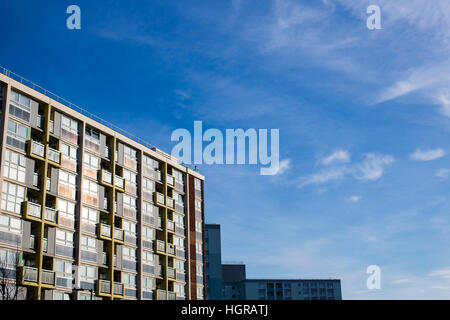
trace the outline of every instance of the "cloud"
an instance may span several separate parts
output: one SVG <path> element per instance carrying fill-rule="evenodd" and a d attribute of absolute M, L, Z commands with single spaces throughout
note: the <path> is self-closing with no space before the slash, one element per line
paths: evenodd
<path fill-rule="evenodd" d="M 346 163 L 350 162 L 350 155 L 348 151 L 344 150 L 338 150 L 336 151 L 327 157 L 324 158 L 319 162 L 323 165 L 329 165 L 336 162 L 342 162 Z"/>
<path fill-rule="evenodd" d="M 357 171 L 360 171 L 357 174 L 358 179 L 365 180 L 377 180 L 382 176 L 384 171 L 384 167 L 391 165 L 395 160 L 393 156 L 387 155 L 378 155 L 374 153 L 369 153 L 361 164 L 357 166 Z"/>
<path fill-rule="evenodd" d="M 281 161 L 280 161 L 278 169 L 275 175 L 281 175 L 291 168 L 291 159 L 287 158 L 289 159 L 285 159 Z"/>
<path fill-rule="evenodd" d="M 337 165 L 330 167 L 319 172 L 300 179 L 299 188 L 305 187 L 311 185 L 323 184 L 332 181 L 341 179 L 349 175 L 359 180 L 371 181 L 378 180 L 384 174 L 384 169 L 395 161 L 394 157 L 389 155 L 382 155 L 374 153 L 365 154 L 365 158 L 361 162 L 350 165 L 351 164 L 337 166 Z"/>
<path fill-rule="evenodd" d="M 450 118 L 450 99 L 448 96 L 441 94 L 439 97 L 439 102 L 441 106 L 440 111 L 442 114 Z"/>
<path fill-rule="evenodd" d="M 353 195 L 351 196 L 346 200 L 353 203 L 356 203 L 360 201 L 361 200 L 361 196 Z"/>
<path fill-rule="evenodd" d="M 417 149 L 414 153 L 410 155 L 411 158 L 418 161 L 430 161 L 438 159 L 446 155 L 446 152 L 442 149 L 438 148 L 440 149 L 433 149 L 425 150 Z"/>
<path fill-rule="evenodd" d="M 434 277 L 438 277 L 446 279 L 450 279 L 450 268 L 442 268 L 444 269 L 439 269 L 431 271 L 428 275 L 429 276 Z"/>
<path fill-rule="evenodd" d="M 436 176 L 443 179 L 448 179 L 446 178 L 450 177 L 450 169 L 446 169 L 442 168 L 444 169 L 439 169 L 436 174 Z"/>

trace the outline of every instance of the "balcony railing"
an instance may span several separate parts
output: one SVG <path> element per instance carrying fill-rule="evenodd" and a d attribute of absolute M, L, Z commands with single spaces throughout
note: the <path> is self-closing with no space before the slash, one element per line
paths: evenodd
<path fill-rule="evenodd" d="M 30 140 L 31 146 L 31 153 L 34 155 L 44 158 L 45 156 L 45 145 L 33 140 Z"/>
<path fill-rule="evenodd" d="M 167 272 L 167 274 L 168 278 L 175 279 L 176 279 L 176 270 L 174 268 L 168 267 Z"/>
<path fill-rule="evenodd" d="M 157 300 L 166 300 L 166 291 L 164 290 L 158 289 L 156 290 L 157 294 Z"/>
<path fill-rule="evenodd" d="M 42 277 L 41 281 L 43 284 L 54 285 L 55 285 L 55 273 L 54 271 L 46 270 L 42 270 Z"/>
<path fill-rule="evenodd" d="M 51 120 L 49 122 L 49 132 L 52 133 L 54 132 L 54 122 L 55 121 Z"/>
<path fill-rule="evenodd" d="M 168 254 L 175 255 L 175 245 L 170 243 L 167 243 L 167 252 Z"/>
<path fill-rule="evenodd" d="M 37 115 L 36 118 L 36 126 L 41 129 L 43 129 L 44 117 L 41 115 Z"/>
<path fill-rule="evenodd" d="M 31 202 L 26 202 L 27 204 L 27 215 L 30 216 L 40 219 L 41 219 L 42 215 L 41 205 Z"/>
<path fill-rule="evenodd" d="M 111 285 L 110 281 L 106 280 L 100 280 L 98 281 L 99 285 L 99 292 L 101 293 L 110 294 L 111 292 Z"/>
<path fill-rule="evenodd" d="M 165 242 L 160 240 L 157 240 L 157 250 L 161 252 L 165 252 Z"/>
<path fill-rule="evenodd" d="M 103 252 L 102 255 L 102 263 L 103 265 L 107 265 L 108 263 L 108 257 L 107 252 Z"/>
<path fill-rule="evenodd" d="M 176 300 L 176 293 L 174 292 L 169 291 L 168 293 L 167 300 Z"/>
<path fill-rule="evenodd" d="M 46 179 L 46 190 L 49 191 L 51 190 L 51 179 L 52 178 L 48 177 Z"/>
<path fill-rule="evenodd" d="M 29 267 L 23 266 L 22 269 L 23 281 L 33 282 L 37 282 L 38 280 L 38 269 L 33 267 Z"/>
<path fill-rule="evenodd" d="M 124 294 L 124 284 L 118 282 L 114 282 L 114 294 L 117 295 L 123 296 Z"/>
<path fill-rule="evenodd" d="M 165 199 L 164 195 L 158 192 L 156 192 L 156 202 L 163 205 L 165 204 Z"/>
<path fill-rule="evenodd" d="M 56 223 L 57 221 L 57 213 L 56 209 L 46 207 L 45 210 L 45 220 L 51 222 Z"/>
<path fill-rule="evenodd" d="M 30 235 L 30 244 L 29 248 L 33 250 L 36 250 L 36 237 L 34 235 Z"/>
<path fill-rule="evenodd" d="M 61 162 L 61 152 L 57 150 L 53 149 L 49 147 L 48 150 L 48 160 L 58 164 L 62 163 Z"/>
<path fill-rule="evenodd" d="M 124 241 L 124 230 L 116 227 L 114 229 L 114 239 L 121 241 Z"/>
<path fill-rule="evenodd" d="M 155 271 L 155 273 L 157 277 L 161 277 L 162 279 L 163 275 L 163 268 L 160 264 L 159 266 L 156 266 Z"/>
<path fill-rule="evenodd" d="M 171 208 L 174 208 L 175 206 L 175 200 L 173 198 L 167 197 L 167 206 Z"/>
<path fill-rule="evenodd" d="M 115 185 L 117 188 L 124 189 L 125 185 L 124 179 L 121 177 L 116 175 L 115 178 Z"/>
<path fill-rule="evenodd" d="M 35 187 L 39 187 L 39 175 L 38 173 L 34 173 L 33 176 L 33 186 Z"/>
<path fill-rule="evenodd" d="M 43 243 L 43 252 L 47 252 L 48 248 L 48 239 L 46 238 L 44 238 Z"/>
<path fill-rule="evenodd" d="M 167 175 L 167 179 L 165 180 L 167 180 L 167 184 L 171 186 L 174 186 L 174 177 L 170 175 Z"/>
<path fill-rule="evenodd" d="M 111 238 L 111 226 L 101 223 L 100 226 L 100 235 L 106 237 Z"/>
<path fill-rule="evenodd" d="M 101 171 L 102 182 L 110 184 L 112 184 L 112 173 L 109 172 L 103 169 Z"/>
<path fill-rule="evenodd" d="M 171 231 L 175 231 L 175 225 L 174 221 L 168 220 L 167 221 L 167 229 Z"/>

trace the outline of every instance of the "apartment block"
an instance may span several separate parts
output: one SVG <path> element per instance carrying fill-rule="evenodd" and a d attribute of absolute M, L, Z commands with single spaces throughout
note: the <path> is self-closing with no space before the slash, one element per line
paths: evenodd
<path fill-rule="evenodd" d="M 222 300 L 222 272 L 221 249 L 221 241 L 220 237 L 221 233 L 219 224 L 205 224 L 205 250 L 206 272 L 207 300 Z"/>
<path fill-rule="evenodd" d="M 177 159 L 59 97 L 7 70 L 0 68 L 0 130 L 1 156 L 0 259 L 6 262 L 10 280 L 20 282 L 20 298 L 41 300 L 94 299 L 104 300 L 121 299 L 164 300 L 204 299 L 206 293 L 205 279 L 204 216 L 204 176 L 194 170 L 179 164 Z"/>

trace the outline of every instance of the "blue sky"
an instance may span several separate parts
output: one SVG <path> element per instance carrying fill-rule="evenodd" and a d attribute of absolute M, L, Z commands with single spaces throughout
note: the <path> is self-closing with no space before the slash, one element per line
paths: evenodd
<path fill-rule="evenodd" d="M 243 165 L 199 166 L 206 178 L 206 222 L 222 224 L 223 259 L 246 262 L 248 277 L 341 278 L 344 299 L 450 299 L 450 201 L 448 195 L 450 184 L 449 142 L 450 120 L 450 4 L 445 0 L 402 0 L 242 1 L 31 1 L 2 2 L 0 13 L 0 24 L 2 31 L 1 65 L 33 81 L 169 152 L 174 145 L 170 140 L 171 132 L 178 128 L 193 129 L 193 120 L 202 120 L 204 128 L 279 128 L 282 169 L 274 176 L 260 176 L 258 166 Z M 82 30 L 71 31 L 66 28 L 66 7 L 72 4 L 81 6 Z M 368 30 L 366 8 L 373 3 L 381 7 L 382 30 Z M 373 264 L 381 267 L 381 290 L 368 290 L 366 268 Z"/>

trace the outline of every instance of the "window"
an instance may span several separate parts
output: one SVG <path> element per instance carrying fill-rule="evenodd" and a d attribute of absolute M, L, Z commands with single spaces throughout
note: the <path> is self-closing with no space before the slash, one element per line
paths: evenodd
<path fill-rule="evenodd" d="M 125 230 L 128 234 L 132 236 L 136 236 L 137 230 L 137 224 L 133 222 L 125 220 L 123 220 L 123 230 Z"/>
<path fill-rule="evenodd" d="M 204 291 L 203 287 L 197 287 L 197 298 L 199 299 L 203 299 L 203 292 L 204 294 L 203 290 Z"/>
<path fill-rule="evenodd" d="M 9 119 L 8 120 L 7 142 L 7 144 L 8 144 L 14 147 L 25 150 L 25 144 L 26 140 L 28 140 L 29 131 L 29 127 L 23 125 L 13 120 Z"/>
<path fill-rule="evenodd" d="M 196 242 L 196 253 L 198 254 L 202 254 L 203 252 L 203 246 L 201 242 Z"/>
<path fill-rule="evenodd" d="M 200 200 L 195 200 L 195 209 L 196 211 L 200 211 L 201 213 L 202 208 L 202 204 Z"/>
<path fill-rule="evenodd" d="M 123 202 L 124 208 L 126 208 L 130 209 L 134 211 L 136 211 L 136 198 L 132 197 L 128 195 L 124 194 L 123 197 Z"/>
<path fill-rule="evenodd" d="M 55 289 L 53 292 L 53 300 L 70 300 L 70 296 L 69 293 L 57 291 Z"/>
<path fill-rule="evenodd" d="M 154 216 L 154 214 L 158 212 L 158 208 L 155 206 L 149 203 L 145 202 L 143 202 L 143 206 L 142 207 L 143 213 L 148 214 L 146 215 Z"/>
<path fill-rule="evenodd" d="M 185 295 L 185 287 L 184 285 L 180 283 L 174 282 L 174 292 L 175 292 L 177 296 L 184 297 Z"/>
<path fill-rule="evenodd" d="M 142 286 L 144 291 L 152 291 L 155 287 L 155 279 L 151 277 L 142 276 Z"/>
<path fill-rule="evenodd" d="M 64 157 L 75 162 L 77 162 L 77 148 L 73 146 L 61 142 L 60 145 L 60 150 Z"/>
<path fill-rule="evenodd" d="M 3 185 L 1 205 L 1 209 L 4 210 L 20 214 L 21 212 L 21 205 L 24 200 L 25 194 L 25 187 L 21 186 L 11 183 L 3 181 Z"/>
<path fill-rule="evenodd" d="M 143 160 L 143 166 L 146 167 L 153 169 L 158 169 L 159 167 L 159 162 L 149 157 L 144 155 Z"/>
<path fill-rule="evenodd" d="M 88 167 L 92 169 L 97 170 L 100 168 L 100 159 L 97 157 L 86 152 L 85 154 L 84 152 L 84 164 Z"/>
<path fill-rule="evenodd" d="M 61 115 L 61 128 L 66 130 L 77 135 L 78 135 L 78 122 L 75 120 L 68 117 L 64 115 Z"/>
<path fill-rule="evenodd" d="M 179 205 L 183 207 L 184 207 L 184 196 L 181 194 L 175 191 L 173 193 L 173 197 L 175 200 L 177 205 Z"/>
<path fill-rule="evenodd" d="M 88 251 L 97 252 L 97 239 L 92 237 L 84 236 L 82 236 L 81 239 L 81 249 L 84 250 Z"/>
<path fill-rule="evenodd" d="M 29 98 L 19 93 L 12 90 L 11 91 L 11 96 L 9 109 L 9 113 L 23 120 L 28 122 L 30 121 L 31 101 Z"/>
<path fill-rule="evenodd" d="M 184 186 L 184 180 L 183 173 L 179 171 L 174 169 L 173 171 L 173 175 L 176 182 L 180 184 L 183 184 Z"/>
<path fill-rule="evenodd" d="M 150 265 L 154 265 L 154 254 L 150 252 L 144 251 L 143 251 L 142 255 L 143 263 L 146 264 Z"/>
<path fill-rule="evenodd" d="M 12 233 L 21 234 L 22 232 L 22 220 L 8 215 L 0 215 L 0 230 Z"/>
<path fill-rule="evenodd" d="M 79 269 L 80 279 L 89 282 L 94 282 L 96 279 L 97 281 L 97 268 L 92 266 L 86 265 L 80 265 Z"/>
<path fill-rule="evenodd" d="M 124 146 L 124 156 L 125 156 L 131 159 L 135 160 L 137 157 L 137 151 L 125 145 Z"/>
<path fill-rule="evenodd" d="M 56 244 L 58 244 L 69 247 L 73 247 L 73 232 L 68 231 L 60 229 L 57 229 L 56 232 Z"/>
<path fill-rule="evenodd" d="M 58 199 L 57 203 L 58 205 L 58 212 L 59 210 L 60 214 L 63 214 L 72 218 L 74 218 L 75 210 L 75 204 L 66 200 Z"/>
<path fill-rule="evenodd" d="M 174 234 L 173 239 L 173 243 L 176 247 L 177 250 L 184 250 L 184 239 L 178 236 L 175 236 Z"/>
<path fill-rule="evenodd" d="M 123 178 L 128 182 L 132 184 L 136 185 L 136 177 L 137 175 L 133 173 L 132 172 L 125 169 L 123 169 Z"/>
<path fill-rule="evenodd" d="M 200 180 L 196 178 L 194 178 L 194 184 L 195 190 L 201 191 L 201 180 Z"/>
<path fill-rule="evenodd" d="M 183 215 L 182 215 L 175 213 L 173 215 L 173 219 L 177 226 L 177 227 L 184 228 L 184 219 Z"/>
<path fill-rule="evenodd" d="M 122 272 L 122 282 L 124 283 L 126 287 L 130 287 L 132 288 L 136 287 L 136 275 L 130 273 Z"/>
<path fill-rule="evenodd" d="M 87 194 L 94 196 L 98 196 L 98 187 L 97 183 L 94 182 L 86 179 L 83 179 L 83 184 L 82 188 L 84 193 Z"/>
<path fill-rule="evenodd" d="M 98 212 L 97 210 L 82 206 L 82 220 L 88 223 L 94 224 L 98 223 Z"/>
<path fill-rule="evenodd" d="M 6 149 L 5 152 L 5 159 L 4 176 L 17 181 L 24 183 L 26 174 L 26 157 L 23 155 L 13 151 Z"/>
<path fill-rule="evenodd" d="M 67 261 L 55 259 L 54 262 L 54 270 L 56 273 L 58 277 L 71 278 L 72 278 L 72 263 Z"/>
<path fill-rule="evenodd" d="M 203 276 L 203 265 L 198 263 L 196 265 L 196 274 L 199 276 Z"/>
<path fill-rule="evenodd" d="M 143 239 L 148 240 L 154 240 L 155 238 L 155 230 L 153 228 L 145 227 L 146 226 L 142 227 L 142 235 Z"/>
<path fill-rule="evenodd" d="M 95 143 L 99 143 L 100 139 L 99 132 L 97 130 L 90 128 L 86 127 L 85 133 L 86 137 L 87 138 L 91 141 Z"/>
<path fill-rule="evenodd" d="M 60 170 L 59 173 L 59 184 L 68 187 L 72 189 L 75 189 L 76 187 L 76 176 L 67 172 Z"/>
<path fill-rule="evenodd" d="M 16 266 L 20 265 L 20 253 L 16 251 L 0 248 L 0 261 L 6 262 L 6 268 L 11 269 L 15 269 Z"/>
<path fill-rule="evenodd" d="M 176 259 L 174 259 L 174 267 L 177 271 L 179 273 L 184 273 L 185 269 L 185 265 L 184 261 Z"/>
<path fill-rule="evenodd" d="M 130 247 L 124 246 L 123 245 L 123 250 L 122 252 L 124 261 L 125 260 L 132 261 L 136 261 L 136 249 Z"/>
<path fill-rule="evenodd" d="M 200 221 L 196 220 L 195 223 L 195 228 L 196 232 L 197 232 L 201 233 L 202 231 L 202 225 L 203 227 L 202 221 Z"/>
<path fill-rule="evenodd" d="M 155 182 L 151 180 L 144 177 L 143 180 L 143 188 L 144 192 L 148 192 L 151 193 L 155 191 Z"/>

